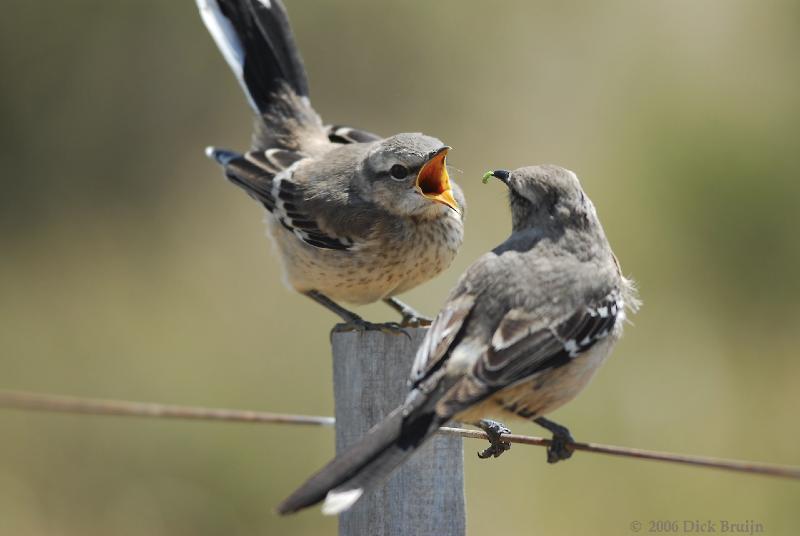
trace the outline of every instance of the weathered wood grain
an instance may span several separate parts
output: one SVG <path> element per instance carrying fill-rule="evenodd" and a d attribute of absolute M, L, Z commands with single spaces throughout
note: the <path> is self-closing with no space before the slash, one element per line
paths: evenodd
<path fill-rule="evenodd" d="M 463 451 L 461 438 L 439 435 L 430 440 L 418 453 L 393 474 L 383 487 L 366 495 L 349 511 L 339 517 L 339 536 L 462 536 L 465 532 L 465 515 L 463 477 Z M 402 402 L 407 392 L 406 382 L 416 350 L 427 329 L 408 329 L 411 338 L 374 331 L 334 333 L 332 337 L 337 453 L 361 438 L 367 430 Z"/>

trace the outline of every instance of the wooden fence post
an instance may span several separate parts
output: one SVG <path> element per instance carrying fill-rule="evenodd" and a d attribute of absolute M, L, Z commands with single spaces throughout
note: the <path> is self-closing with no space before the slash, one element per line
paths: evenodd
<path fill-rule="evenodd" d="M 366 494 L 351 510 L 341 515 L 339 521 L 339 536 L 463 536 L 465 532 L 465 515 L 463 477 L 463 450 L 461 437 L 437 435 L 426 443 L 415 455 L 393 474 L 382 488 Z M 406 383 L 416 350 L 425 335 L 426 328 L 407 329 L 411 338 L 375 331 L 359 332 L 337 332 L 332 335 L 336 430 L 336 451 L 340 451 L 362 437 L 368 429 L 401 403 L 407 394 Z"/>

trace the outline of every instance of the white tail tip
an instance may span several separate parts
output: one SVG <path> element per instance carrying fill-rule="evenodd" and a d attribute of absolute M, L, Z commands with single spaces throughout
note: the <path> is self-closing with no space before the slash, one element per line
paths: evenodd
<path fill-rule="evenodd" d="M 359 488 L 342 491 L 330 491 L 327 495 L 322 508 L 322 513 L 325 515 L 336 515 L 349 509 L 363 494 L 363 488 Z"/>

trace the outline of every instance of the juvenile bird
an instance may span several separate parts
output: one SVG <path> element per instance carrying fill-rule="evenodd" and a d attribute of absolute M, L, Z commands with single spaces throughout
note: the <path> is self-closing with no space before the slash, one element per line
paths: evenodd
<path fill-rule="evenodd" d="M 486 417 L 518 417 L 533 421 L 553 432 L 553 443 L 548 449 L 548 461 L 552 463 L 570 457 L 572 437 L 566 428 L 542 417 L 575 397 L 586 385 L 622 334 L 626 308 L 635 309 L 638 304 L 633 284 L 623 276 L 590 200 L 584 193 L 574 172 L 548 165 L 487 173 L 508 185 L 513 230 L 509 238 L 470 266 L 450 295 L 419 348 L 410 376 L 409 392 L 403 404 L 371 429 L 362 440 L 342 453 L 312 477 L 278 507 L 280 513 L 291 513 L 324 500 L 323 513 L 337 514 L 351 507 L 365 492 L 379 484 L 449 419 L 482 427 L 490 437 L 491 446 L 478 456 L 497 456 L 510 446 L 500 435 L 508 430 Z"/>
<path fill-rule="evenodd" d="M 462 242 L 465 204 L 461 190 L 449 179 L 445 160 L 450 148 L 435 138 L 417 133 L 400 134 L 385 138 L 349 127 L 325 126 L 310 104 L 306 74 L 281 0 L 197 0 L 203 21 L 237 77 L 256 115 L 252 149 L 244 154 L 209 147 L 206 153 L 224 167 L 225 176 L 266 208 L 268 231 L 277 247 L 288 285 L 319 303 L 359 330 L 377 328 L 336 302 L 364 304 L 382 300 L 402 314 L 404 325 L 430 322 L 394 297 L 440 274 L 449 266 Z"/>

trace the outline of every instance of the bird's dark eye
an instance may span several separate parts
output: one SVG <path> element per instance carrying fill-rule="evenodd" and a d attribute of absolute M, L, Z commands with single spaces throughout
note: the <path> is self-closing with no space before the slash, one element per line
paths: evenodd
<path fill-rule="evenodd" d="M 398 164 L 394 164 L 390 169 L 390 175 L 395 179 L 400 180 L 405 178 L 408 174 L 409 170 L 405 166 Z"/>

